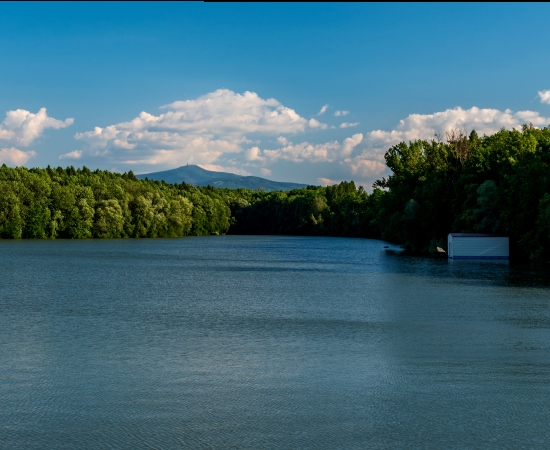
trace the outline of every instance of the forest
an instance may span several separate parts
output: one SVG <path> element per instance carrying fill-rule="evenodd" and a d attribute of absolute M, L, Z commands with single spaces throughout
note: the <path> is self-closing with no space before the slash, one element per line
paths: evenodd
<path fill-rule="evenodd" d="M 0 237 L 6 239 L 53 239 L 169 237 L 221 234 L 274 234 L 361 237 L 383 239 L 401 245 L 410 252 L 429 254 L 438 246 L 446 248 L 446 237 L 449 232 L 479 232 L 510 235 L 512 258 L 519 260 L 550 261 L 550 128 L 523 127 L 521 131 L 503 129 L 493 135 L 480 137 L 474 130 L 468 135 L 456 130 L 434 139 L 398 143 L 384 154 L 391 176 L 376 181 L 370 194 L 352 181 L 325 187 L 315 186 L 287 191 L 266 192 L 241 189 L 220 189 L 137 179 L 132 172 L 121 174 L 85 168 L 10 168 L 5 165 L 0 166 Z"/>

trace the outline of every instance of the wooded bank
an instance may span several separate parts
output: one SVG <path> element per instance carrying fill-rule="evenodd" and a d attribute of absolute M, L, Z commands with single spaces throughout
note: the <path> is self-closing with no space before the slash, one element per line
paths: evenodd
<path fill-rule="evenodd" d="M 302 189 L 266 193 L 242 189 L 219 189 L 136 179 L 132 172 L 121 174 L 75 167 L 36 169 L 0 167 L 0 237 L 6 239 L 172 237 L 231 233 L 236 234 L 283 234 L 380 238 L 397 243 L 414 252 L 429 252 L 437 246 L 445 247 L 445 238 L 450 231 L 500 233 L 510 235 L 516 258 L 550 261 L 550 128 L 538 129 L 526 125 L 521 132 L 502 130 L 494 135 L 479 137 L 474 131 L 467 136 L 454 132 L 446 136 L 446 140 L 403 142 L 389 149 L 384 156 L 392 173 L 388 178 L 376 181 L 371 195 L 350 181 L 327 187 L 312 186 Z"/>

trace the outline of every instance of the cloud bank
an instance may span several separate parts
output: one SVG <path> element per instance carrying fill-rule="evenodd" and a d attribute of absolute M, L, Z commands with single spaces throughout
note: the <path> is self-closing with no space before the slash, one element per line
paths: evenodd
<path fill-rule="evenodd" d="M 0 148 L 0 163 L 2 163 L 19 166 L 24 165 L 32 158 L 36 156 L 36 152 L 31 150 L 32 151 L 23 151 L 14 147 L 8 148 Z"/>
<path fill-rule="evenodd" d="M 77 160 L 81 158 L 82 156 L 82 151 L 80 150 L 76 150 L 60 155 L 59 158 L 60 160 L 65 159 L 72 159 Z"/>
<path fill-rule="evenodd" d="M 74 118 L 65 119 L 64 121 L 48 116 L 46 108 L 41 108 L 36 114 L 23 109 L 11 110 L 7 112 L 4 120 L 0 125 L 0 141 L 5 141 L 9 144 L 20 146 L 27 147 L 43 135 L 44 130 L 49 128 L 58 129 L 67 127 L 73 124 Z M 24 165 L 32 158 L 36 156 L 36 152 L 32 150 L 26 151 L 21 150 L 13 146 L 0 149 L 0 163 L 4 163 L 14 165 Z"/>
<path fill-rule="evenodd" d="M 326 125 L 314 119 L 307 120 L 273 98 L 264 100 L 252 91 L 239 94 L 227 89 L 220 89 L 193 100 L 177 101 L 160 108 L 166 112 L 156 115 L 143 112 L 133 120 L 103 127 L 95 127 L 94 130 L 76 134 L 75 138 L 85 143 L 90 154 L 108 156 L 115 161 L 127 164 L 142 164 L 171 166 L 188 163 L 201 164 L 211 164 L 218 160 L 222 155 L 243 152 L 243 145 L 253 142 L 247 137 L 253 135 L 258 137 L 281 134 L 293 134 L 315 129 L 325 129 Z"/>
<path fill-rule="evenodd" d="M 480 135 L 488 135 L 498 132 L 501 128 L 512 129 L 521 129 L 522 124 L 530 124 L 541 127 L 550 124 L 550 118 L 541 116 L 538 112 L 530 111 L 519 111 L 515 113 L 508 109 L 502 111 L 495 109 L 483 109 L 475 107 L 468 109 L 456 108 L 430 114 L 412 114 L 400 121 L 392 131 L 374 130 L 368 133 L 367 141 L 373 149 L 385 149 L 400 142 L 421 139 L 433 139 L 435 134 L 445 136 L 445 132 L 453 128 L 458 128 L 468 132 L 475 130 Z"/>
<path fill-rule="evenodd" d="M 538 95 L 541 103 L 548 104 L 550 104 L 550 89 L 547 90 L 539 91 L 538 90 Z"/>
<path fill-rule="evenodd" d="M 495 133 L 502 128 L 513 129 L 529 123 L 541 127 L 550 124 L 550 119 L 534 111 L 517 111 L 472 107 L 468 109 L 458 107 L 428 114 L 412 114 L 401 120 L 390 130 L 376 129 L 353 133 L 347 138 L 326 140 L 325 130 L 344 129 L 360 126 L 358 122 L 343 122 L 336 128 L 313 118 L 307 119 L 275 99 L 265 99 L 253 92 L 236 93 L 227 89 L 220 89 L 192 100 L 178 101 L 162 106 L 159 115 L 144 112 L 130 121 L 99 127 L 74 135 L 82 144 L 82 150 L 77 150 L 61 155 L 60 159 L 101 158 L 112 164 L 124 165 L 135 170 L 140 166 L 149 171 L 176 167 L 187 163 L 200 165 L 211 170 L 227 171 L 244 175 L 254 174 L 285 179 L 286 168 L 298 164 L 302 173 L 310 179 L 294 181 L 338 180 L 351 179 L 368 187 L 379 177 L 388 173 L 383 154 L 392 146 L 402 141 L 422 139 L 431 140 L 436 135 L 444 136 L 449 129 L 458 128 L 468 132 L 475 129 L 480 135 Z M 334 117 L 344 117 L 350 112 L 337 110 Z M 317 115 L 325 114 L 329 105 L 324 105 Z M 540 91 L 539 95 L 542 101 L 548 91 Z"/>
<path fill-rule="evenodd" d="M 28 146 L 42 135 L 43 131 L 48 128 L 58 129 L 66 127 L 73 124 L 74 118 L 69 118 L 63 121 L 51 117 L 47 115 L 46 108 L 42 108 L 35 114 L 26 110 L 20 109 L 8 111 L 4 120 L 0 125 L 0 140 L 6 140 L 21 146 Z"/>

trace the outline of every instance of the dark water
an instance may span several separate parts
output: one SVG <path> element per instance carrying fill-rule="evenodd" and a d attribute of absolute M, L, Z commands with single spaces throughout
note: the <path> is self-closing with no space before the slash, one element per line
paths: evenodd
<path fill-rule="evenodd" d="M 186 448 L 346 448 L 550 448 L 550 282 L 542 271 L 511 267 L 503 262 L 427 260 L 385 253 L 382 242 L 358 239 L 230 236 L 163 240 L 42 241 L 0 242 L 0 447 L 8 449 L 143 448 L 169 449 Z"/>

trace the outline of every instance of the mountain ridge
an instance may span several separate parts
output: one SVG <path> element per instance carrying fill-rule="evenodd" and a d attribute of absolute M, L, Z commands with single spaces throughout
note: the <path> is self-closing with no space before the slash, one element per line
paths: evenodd
<path fill-rule="evenodd" d="M 309 186 L 306 184 L 274 181 L 259 177 L 253 176 L 244 176 L 226 172 L 216 172 L 207 170 L 195 165 L 187 165 L 176 168 L 158 172 L 136 175 L 136 178 L 163 181 L 170 183 L 179 183 L 183 182 L 197 186 L 211 186 L 219 188 L 229 188 L 236 189 L 240 188 L 251 189 L 263 189 L 267 191 L 300 189 Z"/>

